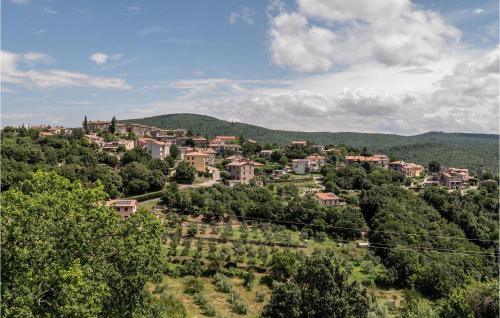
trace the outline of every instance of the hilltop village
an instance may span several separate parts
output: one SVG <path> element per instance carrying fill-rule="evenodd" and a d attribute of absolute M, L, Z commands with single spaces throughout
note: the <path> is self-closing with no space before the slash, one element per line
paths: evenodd
<path fill-rule="evenodd" d="M 344 146 L 338 147 L 313 144 L 307 141 L 291 141 L 289 145 L 283 147 L 269 144 L 260 145 L 255 140 L 247 139 L 242 136 L 229 136 L 219 135 L 212 138 L 196 135 L 185 129 L 166 130 L 151 126 L 117 121 L 115 118 L 111 121 L 84 121 L 83 130 L 89 143 L 96 145 L 100 151 L 121 159 L 125 151 L 129 151 L 134 149 L 144 151 L 153 159 L 164 160 L 171 158 L 175 160 L 174 167 L 168 174 L 175 179 L 176 169 L 179 164 L 189 166 L 192 172 L 187 179 L 177 178 L 177 181 L 207 185 L 222 183 L 229 186 L 237 184 L 249 184 L 264 185 L 276 182 L 300 180 L 301 176 L 312 176 L 314 187 L 303 187 L 303 193 L 312 192 L 319 203 L 326 206 L 345 205 L 346 201 L 325 187 L 321 173 L 326 163 L 332 163 L 338 168 L 348 166 L 358 166 L 367 169 L 374 167 L 394 171 L 407 178 L 405 186 L 409 188 L 418 189 L 431 186 L 442 186 L 450 191 L 466 189 L 477 185 L 477 179 L 470 175 L 468 169 L 449 167 L 440 167 L 439 163 L 433 163 L 427 168 L 415 163 L 395 159 L 383 154 L 371 154 Z M 71 134 L 71 129 L 61 127 L 33 126 L 32 128 L 40 129 L 40 136 L 49 136 L 59 134 Z M 285 152 L 292 153 L 288 161 L 282 159 Z M 135 211 L 135 205 L 126 211 Z M 108 204 L 117 204 L 115 199 Z M 133 206 L 136 201 L 130 201 Z"/>
<path fill-rule="evenodd" d="M 91 257 L 82 260 L 86 267 L 95 264 L 95 253 L 122 255 L 128 267 L 141 270 L 140 284 L 130 284 L 137 293 L 149 291 L 151 310 L 178 310 L 182 313 L 171 317 L 210 316 L 272 317 L 290 297 L 281 295 L 280 286 L 309 286 L 296 275 L 321 268 L 320 278 L 332 274 L 334 263 L 342 264 L 343 272 L 329 282 L 333 284 L 353 284 L 347 289 L 328 288 L 339 293 L 336 298 L 354 301 L 345 310 L 356 310 L 355 317 L 393 317 L 406 310 L 423 306 L 427 312 L 451 310 L 444 305 L 455 302 L 450 295 L 473 294 L 478 290 L 496 290 L 498 227 L 498 176 L 486 171 L 474 175 L 462 167 L 444 167 L 438 161 L 416 162 L 342 144 L 318 144 L 305 140 L 291 140 L 284 145 L 224 133 L 205 136 L 188 129 L 166 129 L 121 121 L 90 121 L 85 118 L 81 128 L 70 128 L 46 126 L 4 127 L 1 135 L 2 157 L 2 190 L 8 215 L 4 224 L 14 236 L 10 250 L 18 250 L 18 244 L 45 244 L 36 251 L 59 250 L 79 258 L 83 250 L 91 249 Z M 110 272 L 107 264 L 99 274 L 113 284 L 117 275 L 129 275 L 122 265 Z M 121 301 L 113 308 L 120 308 L 130 300 L 126 295 L 121 298 L 111 297 L 106 302 Z M 308 302 L 290 305 L 300 311 Z M 101 258 L 106 262 L 117 262 L 114 256 Z M 47 256 L 41 264 L 50 263 L 52 258 Z M 308 287 L 300 287 L 302 293 L 310 292 Z M 130 273 L 135 283 L 138 276 Z M 480 301 L 488 303 L 488 295 Z"/>

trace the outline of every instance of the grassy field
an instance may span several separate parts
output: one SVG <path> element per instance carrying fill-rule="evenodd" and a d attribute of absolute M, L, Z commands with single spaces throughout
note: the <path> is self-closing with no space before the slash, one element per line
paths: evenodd
<path fill-rule="evenodd" d="M 402 298 L 402 290 L 385 290 L 374 288 L 373 281 L 380 268 L 367 249 L 356 248 L 355 242 L 342 242 L 326 237 L 320 239 L 309 237 L 303 233 L 272 224 L 243 224 L 235 219 L 230 223 L 205 224 L 201 217 L 185 216 L 180 221 L 180 226 L 170 228 L 165 243 L 169 248 L 169 272 L 174 273 L 185 261 L 196 260 L 206 264 L 210 262 L 210 253 L 215 251 L 223 257 L 225 263 L 230 262 L 235 266 L 236 272 L 243 273 L 252 268 L 255 272 L 255 282 L 250 290 L 244 286 L 244 280 L 236 275 L 227 274 L 231 289 L 246 306 L 248 310 L 246 314 L 236 314 L 231 303 L 231 294 L 218 291 L 214 283 L 214 278 L 202 275 L 196 278 L 204 286 L 199 295 L 187 294 L 185 288 L 187 278 L 182 275 L 165 275 L 162 281 L 155 285 L 153 289 L 158 290 L 165 288 L 173 292 L 184 305 L 190 317 L 205 317 L 215 313 L 214 317 L 258 317 L 269 296 L 270 291 L 268 286 L 260 280 L 269 275 L 269 263 L 272 258 L 272 254 L 287 249 L 296 253 L 310 254 L 317 249 L 328 249 L 345 262 L 346 266 L 351 269 L 351 279 L 363 283 L 376 298 L 377 302 L 391 309 L 390 313 L 395 313 Z M 207 314 L 205 309 L 200 306 L 197 297 L 201 297 L 207 301 L 208 305 L 214 312 Z M 180 238 L 173 253 L 172 238 L 175 234 Z"/>

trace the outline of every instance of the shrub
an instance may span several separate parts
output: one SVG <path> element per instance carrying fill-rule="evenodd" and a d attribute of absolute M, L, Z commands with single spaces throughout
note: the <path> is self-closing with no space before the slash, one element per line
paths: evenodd
<path fill-rule="evenodd" d="M 223 293 L 230 293 L 232 289 L 231 283 L 230 282 L 226 276 L 222 274 L 216 274 L 214 277 L 216 290 Z"/>
<path fill-rule="evenodd" d="M 265 301 L 266 295 L 263 291 L 260 290 L 256 292 L 256 296 L 257 302 L 262 303 Z"/>
<path fill-rule="evenodd" d="M 208 304 L 208 300 L 200 293 L 195 293 L 193 297 L 193 302 L 198 306 L 201 308 L 206 308 L 204 307 Z"/>
<path fill-rule="evenodd" d="M 190 224 L 187 230 L 187 235 L 190 237 L 195 237 L 198 231 L 196 224 Z"/>
<path fill-rule="evenodd" d="M 232 309 L 234 313 L 238 314 L 243 315 L 247 314 L 248 310 L 248 307 L 246 303 L 244 303 L 241 299 L 237 299 L 233 302 L 232 307 Z"/>
<path fill-rule="evenodd" d="M 207 304 L 204 309 L 203 312 L 204 310 L 204 315 L 209 317 L 213 317 L 216 316 L 216 312 L 212 305 L 208 304 Z"/>
<path fill-rule="evenodd" d="M 185 284 L 184 292 L 188 294 L 194 294 L 199 293 L 203 291 L 204 287 L 203 283 L 198 279 L 195 277 L 191 276 L 187 276 L 186 278 L 185 276 L 184 286 Z"/>
<path fill-rule="evenodd" d="M 245 287 L 249 290 L 251 290 L 254 284 L 256 277 L 254 272 L 253 271 L 250 271 L 243 273 L 242 277 L 244 282 L 243 283 Z"/>

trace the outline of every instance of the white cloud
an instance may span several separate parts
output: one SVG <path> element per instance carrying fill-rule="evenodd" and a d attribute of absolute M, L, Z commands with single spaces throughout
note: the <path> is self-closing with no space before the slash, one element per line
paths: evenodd
<path fill-rule="evenodd" d="M 54 62 L 54 59 L 48 55 L 43 53 L 35 52 L 30 52 L 22 54 L 22 57 L 23 61 L 33 64 L 34 63 L 42 63 L 49 64 Z"/>
<path fill-rule="evenodd" d="M 32 53 L 20 54 L 1 50 L 1 82 L 22 86 L 28 88 L 43 88 L 41 89 L 68 87 L 91 87 L 103 89 L 127 89 L 131 88 L 124 80 L 119 78 L 97 77 L 81 73 L 55 69 L 46 69 L 38 70 L 33 68 L 35 62 L 42 62 L 46 63 L 53 60 L 46 55 L 39 53 Z"/>
<path fill-rule="evenodd" d="M 270 17 L 270 50 L 272 61 L 279 66 L 291 68 L 303 72 L 324 72 L 332 69 L 338 65 L 349 65 L 363 61 L 375 60 L 387 65 L 422 66 L 440 59 L 450 45 L 457 43 L 460 37 L 460 31 L 445 22 L 437 12 L 418 10 L 407 0 L 388 0 L 372 1 L 354 0 L 350 1 L 332 0 L 298 0 L 298 8 L 294 11 L 280 10 L 278 14 Z"/>
<path fill-rule="evenodd" d="M 263 85 L 274 87 L 281 87 L 289 85 L 290 81 L 262 80 L 242 80 L 222 78 L 208 78 L 204 79 L 194 79 L 175 81 L 170 83 L 170 87 L 182 92 L 178 99 L 189 99 L 201 97 L 203 98 L 220 96 L 249 94 L 253 93 L 257 88 Z"/>
<path fill-rule="evenodd" d="M 95 53 L 94 53 L 89 57 L 90 59 L 91 60 L 97 64 L 105 64 L 109 61 L 107 60 L 116 60 L 121 58 L 124 56 L 121 54 L 115 54 L 111 55 L 111 56 L 101 52 L 97 52 Z"/>
<path fill-rule="evenodd" d="M 125 6 L 126 9 L 132 11 L 139 11 L 142 9 L 138 6 Z"/>
<path fill-rule="evenodd" d="M 484 13 L 484 9 L 478 8 L 476 9 L 472 12 L 476 15 L 480 15 Z"/>
<path fill-rule="evenodd" d="M 101 53 L 97 52 L 99 53 L 93 53 L 90 57 L 91 60 L 97 64 L 105 64 L 109 58 L 107 54 Z"/>
<path fill-rule="evenodd" d="M 167 31 L 167 30 L 165 27 L 156 25 L 154 26 L 149 26 L 142 29 L 137 33 L 139 36 L 143 36 L 153 34 L 159 33 L 163 33 Z"/>
<path fill-rule="evenodd" d="M 10 0 L 11 3 L 18 4 L 29 4 L 30 2 L 30 0 Z"/>
<path fill-rule="evenodd" d="M 477 132 L 498 133 L 498 86 L 499 82 L 498 65 L 498 49 L 485 54 L 477 54 L 466 59 L 457 57 L 434 63 L 424 69 L 389 68 L 377 63 L 358 65 L 346 71 L 299 78 L 293 81 L 253 80 L 236 80 L 221 78 L 184 80 L 171 83 L 170 87 L 180 92 L 182 96 L 176 100 L 154 103 L 147 107 L 149 115 L 177 112 L 189 112 L 205 114 L 228 120 L 235 120 L 276 129 L 307 131 L 350 131 L 413 134 L 434 130 L 457 132 Z"/>
<path fill-rule="evenodd" d="M 476 120 L 480 118 L 484 123 L 494 127 L 493 121 L 498 124 L 499 117 L 499 87 L 500 83 L 499 68 L 499 50 L 498 48 L 476 59 L 457 64 L 451 74 L 444 76 L 441 80 L 436 83 L 437 89 L 432 96 L 433 102 L 443 108 L 461 112 Z"/>
<path fill-rule="evenodd" d="M 255 22 L 255 12 L 252 10 L 246 7 L 242 7 L 239 11 L 233 12 L 229 15 L 228 22 L 231 24 L 235 24 L 241 21 L 249 25 L 253 25 Z"/>
<path fill-rule="evenodd" d="M 3 113 L 2 112 L 1 117 L 3 120 L 19 120 L 35 118 L 38 116 L 36 114 L 28 113 Z"/>
<path fill-rule="evenodd" d="M 49 7 L 44 7 L 43 11 L 41 11 L 45 14 L 50 15 L 57 15 L 58 13 L 57 11 Z"/>
<path fill-rule="evenodd" d="M 34 31 L 33 34 L 38 35 L 45 34 L 47 31 L 44 29 L 38 29 Z"/>

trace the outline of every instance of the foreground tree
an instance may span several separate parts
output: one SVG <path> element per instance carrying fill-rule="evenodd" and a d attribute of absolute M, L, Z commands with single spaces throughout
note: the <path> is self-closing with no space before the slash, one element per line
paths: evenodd
<path fill-rule="evenodd" d="M 367 292 L 356 282 L 348 282 L 349 273 L 328 256 L 324 254 L 315 254 L 307 259 L 299 268 L 296 274 L 286 283 L 275 283 L 268 305 L 264 308 L 262 317 L 336 317 L 341 318 L 358 317 L 367 317 L 370 301 Z"/>
<path fill-rule="evenodd" d="M 147 212 L 139 211 L 123 222 L 114 212 L 101 203 L 107 197 L 101 186 L 88 189 L 79 182 L 72 183 L 54 173 L 39 172 L 34 174 L 31 180 L 24 182 L 19 186 L 1 194 L 2 214 L 2 247 L 1 270 L 2 317 L 142 317 L 149 311 L 150 295 L 145 288 L 145 284 L 160 275 L 162 228 L 158 221 Z"/>
<path fill-rule="evenodd" d="M 491 318 L 498 317 L 499 310 L 500 298 L 498 291 L 499 289 L 499 285 L 497 279 L 485 282 L 473 282 L 461 288 L 455 289 L 447 298 L 442 301 L 441 305 L 442 309 L 441 313 L 441 317 L 464 317 L 487 318 Z"/>

